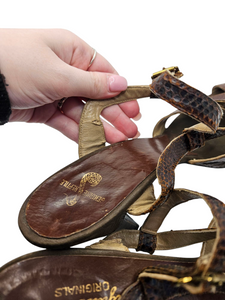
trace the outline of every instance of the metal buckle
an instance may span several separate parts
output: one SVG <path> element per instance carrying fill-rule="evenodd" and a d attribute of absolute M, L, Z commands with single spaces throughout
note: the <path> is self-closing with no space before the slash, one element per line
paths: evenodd
<path fill-rule="evenodd" d="M 172 74 L 173 75 L 178 78 L 182 77 L 184 75 L 178 70 L 180 69 L 176 66 L 171 67 L 165 68 L 164 68 L 160 71 L 153 73 L 152 77 L 150 78 L 154 79 L 163 73 L 167 71 L 170 71 Z"/>
<path fill-rule="evenodd" d="M 200 282 L 205 281 L 214 285 L 218 285 L 220 286 L 224 284 L 225 279 L 224 275 L 215 275 L 217 276 L 211 275 L 208 275 L 204 276 L 195 276 L 193 277 L 189 276 L 181 278 L 178 279 L 178 284 L 184 284 L 192 282 Z"/>

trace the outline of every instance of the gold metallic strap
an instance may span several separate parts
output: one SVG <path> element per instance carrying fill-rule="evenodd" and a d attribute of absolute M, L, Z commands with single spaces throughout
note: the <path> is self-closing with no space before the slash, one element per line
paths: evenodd
<path fill-rule="evenodd" d="M 149 210 L 151 206 L 156 200 L 154 193 L 154 189 L 153 185 L 150 185 L 138 199 L 128 208 L 127 212 L 132 215 L 137 216 L 144 214 L 146 214 Z"/>
<path fill-rule="evenodd" d="M 113 105 L 122 103 L 141 98 L 149 97 L 151 93 L 149 86 L 129 86 L 127 90 L 115 97 L 110 99 L 100 100 L 89 100 L 86 104 L 83 110 L 80 122 L 79 129 L 79 156 L 81 157 L 101 148 L 105 146 L 106 141 L 105 137 L 104 130 L 100 116 L 103 109 Z"/>
<path fill-rule="evenodd" d="M 215 239 L 216 235 L 216 228 L 205 228 L 207 229 L 191 230 L 176 230 L 164 232 L 155 232 L 151 234 L 156 237 L 156 241 L 155 250 L 168 250 L 175 249 L 203 242 L 207 242 Z M 137 249 L 139 243 L 140 231 L 138 230 L 128 230 L 125 229 L 115 232 L 108 236 L 102 241 L 100 241 L 101 247 L 105 242 L 109 246 L 108 241 L 120 241 L 120 246 L 121 244 L 128 249 Z"/>
<path fill-rule="evenodd" d="M 167 121 L 168 121 L 169 118 L 175 115 L 180 114 L 180 111 L 178 110 L 171 113 L 172 114 L 167 115 L 158 121 L 153 130 L 153 137 L 154 137 L 164 134 L 165 130 L 166 130 L 166 126 L 165 126 Z"/>

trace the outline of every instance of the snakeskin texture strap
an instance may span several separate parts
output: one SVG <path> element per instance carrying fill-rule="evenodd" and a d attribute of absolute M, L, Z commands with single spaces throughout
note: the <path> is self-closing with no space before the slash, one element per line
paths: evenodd
<path fill-rule="evenodd" d="M 185 162 L 194 165 L 204 166 L 214 168 L 225 168 L 225 154 L 223 150 L 225 142 L 225 136 L 221 138 L 214 141 L 207 142 L 206 146 L 196 153 L 197 157 L 193 158 L 193 156 L 186 156 Z M 175 129 L 179 127 L 183 128 L 192 126 L 197 123 L 178 111 L 176 111 L 160 119 L 153 130 L 153 137 L 161 135 L 168 134 L 171 130 L 173 133 Z M 212 94 L 211 93 L 210 97 L 219 104 L 223 111 L 225 108 L 225 84 L 214 86 Z M 167 129 L 165 125 L 170 117 L 175 115 L 178 114 L 178 115 L 170 125 Z M 225 127 L 225 118 L 224 113 L 219 126 L 221 127 Z"/>
<path fill-rule="evenodd" d="M 215 133 L 211 133 L 207 132 L 207 128 L 205 131 L 199 131 L 197 125 L 195 130 L 195 127 L 186 130 L 186 132 L 173 140 L 165 149 L 161 155 L 158 162 L 157 169 L 157 177 L 162 189 L 161 194 L 159 198 L 151 207 L 150 212 L 157 208 L 160 205 L 168 199 L 169 193 L 173 190 L 174 186 L 174 171 L 176 167 L 179 162 L 187 153 L 196 149 L 200 147 L 204 146 L 205 141 L 219 137 L 225 135 L 225 128 L 219 128 Z"/>
<path fill-rule="evenodd" d="M 165 70 L 153 79 L 151 86 L 136 86 L 128 87 L 126 91 L 115 97 L 110 99 L 100 100 L 92 100 L 87 102 L 83 110 L 79 126 L 79 156 L 81 157 L 105 146 L 105 138 L 103 126 L 100 117 L 100 115 L 103 109 L 112 105 L 123 103 L 135 99 L 147 97 L 156 98 L 160 98 L 164 100 L 185 113 L 210 127 L 214 131 L 217 129 L 222 115 L 222 111 L 219 105 L 210 98 L 199 91 L 189 86 L 175 77 L 170 71 Z"/>
<path fill-rule="evenodd" d="M 189 115 L 210 127 L 214 131 L 218 128 L 220 120 L 222 116 L 222 111 L 219 105 L 210 98 L 198 90 L 195 89 L 183 82 L 178 79 L 174 76 L 172 76 L 171 72 L 167 71 L 155 78 L 150 86 L 150 89 L 155 96 L 163 99 L 181 111 Z"/>

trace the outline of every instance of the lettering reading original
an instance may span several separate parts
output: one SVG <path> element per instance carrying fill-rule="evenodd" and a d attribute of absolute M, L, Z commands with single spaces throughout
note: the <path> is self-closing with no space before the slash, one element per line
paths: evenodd
<path fill-rule="evenodd" d="M 83 285 L 76 285 L 72 287 L 65 287 L 57 288 L 55 291 L 55 295 L 54 295 L 56 298 L 74 295 L 79 295 L 83 298 L 78 299 L 81 300 L 119 300 L 121 297 L 121 295 L 115 295 L 117 288 L 116 286 L 115 286 L 111 288 L 109 282 L 105 281 L 101 282 Z M 93 299 L 88 296 L 92 293 L 104 293 L 104 297 L 101 297 L 97 298 L 96 295 Z M 85 298 L 82 297 L 86 296 L 85 297 Z"/>

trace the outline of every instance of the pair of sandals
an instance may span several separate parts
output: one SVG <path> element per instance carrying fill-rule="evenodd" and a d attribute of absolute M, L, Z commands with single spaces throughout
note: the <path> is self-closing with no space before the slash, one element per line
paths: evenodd
<path fill-rule="evenodd" d="M 225 104 L 225 85 L 215 86 L 210 97 L 180 81 L 181 73 L 176 66 L 153 74 L 151 86 L 132 86 L 113 99 L 97 101 L 88 101 L 84 109 L 80 123 L 79 144 L 80 159 L 51 176 L 32 192 L 23 205 L 19 215 L 19 226 L 26 239 L 35 245 L 49 249 L 21 257 L 0 268 L 0 299 L 74 299 L 78 300 L 91 299 L 112 300 L 143 299 L 177 299 L 181 300 L 198 299 L 225 299 L 225 223 L 223 219 L 225 215 L 225 205 L 214 197 L 183 189 L 174 189 L 174 170 L 179 162 L 211 167 L 225 167 L 225 120 L 222 115 Z M 106 147 L 103 127 L 100 118 L 101 111 L 108 106 L 144 97 L 159 98 L 168 102 L 181 112 L 167 129 L 164 124 L 171 115 L 167 116 L 158 122 L 150 139 L 134 139 L 114 144 Z M 197 198 L 203 198 L 210 208 L 214 218 L 207 229 L 156 233 L 172 207 Z M 175 258 L 152 255 L 155 250 L 174 249 L 203 241 L 202 253 L 198 259 Z M 107 236 L 101 241 L 85 249 L 69 249 L 69 247 L 103 236 Z M 137 225 L 126 213 L 136 215 L 147 214 L 146 220 L 139 230 Z M 162 188 L 161 195 L 155 200 L 152 184 L 157 177 Z M 146 254 L 129 252 L 129 248 L 133 248 Z"/>

